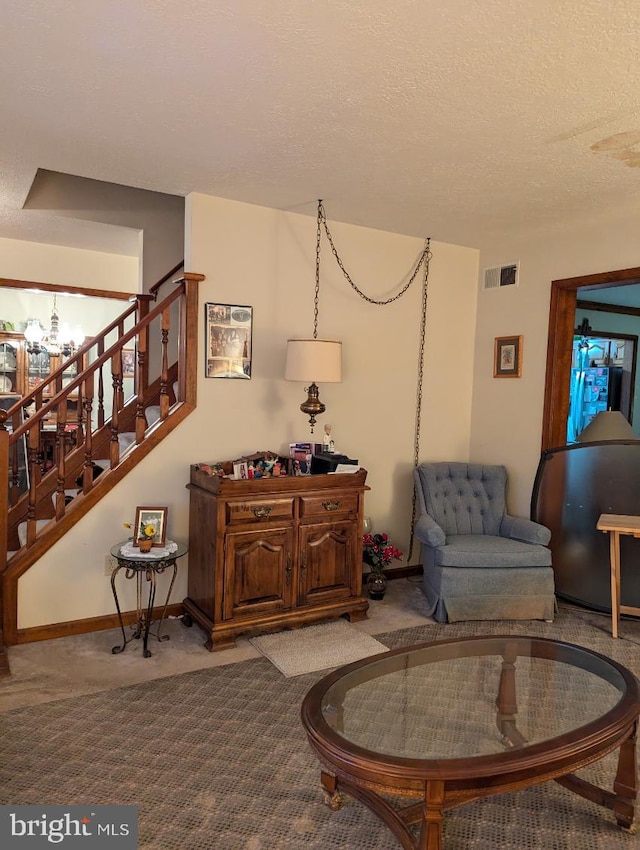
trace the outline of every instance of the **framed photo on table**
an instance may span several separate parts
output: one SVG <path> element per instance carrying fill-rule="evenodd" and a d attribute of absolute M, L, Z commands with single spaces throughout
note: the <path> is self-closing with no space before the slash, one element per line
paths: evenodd
<path fill-rule="evenodd" d="M 499 337 L 495 338 L 494 351 L 494 378 L 511 377 L 516 378 L 521 377 L 523 338 L 522 336 L 511 336 L 507 337 Z"/>
<path fill-rule="evenodd" d="M 250 379 L 252 370 L 252 328 L 253 308 L 249 306 L 209 303 L 205 303 L 205 336 L 206 346 L 205 375 L 209 378 L 221 378 Z"/>
<path fill-rule="evenodd" d="M 152 547 L 160 547 L 164 546 L 166 538 L 166 526 L 168 507 L 137 507 L 134 528 L 134 545 L 138 545 L 140 540 L 151 537 L 152 541 Z"/>
<path fill-rule="evenodd" d="M 134 349 L 122 349 L 121 357 L 122 359 L 122 378 L 135 378 L 135 368 L 136 362 Z"/>

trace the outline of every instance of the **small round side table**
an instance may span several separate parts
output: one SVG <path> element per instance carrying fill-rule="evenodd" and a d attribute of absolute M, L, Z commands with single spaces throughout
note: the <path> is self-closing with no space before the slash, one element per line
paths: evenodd
<path fill-rule="evenodd" d="M 173 572 L 162 612 L 155 635 L 159 641 L 169 640 L 169 635 L 161 635 L 160 631 L 165 617 L 177 572 L 177 560 L 188 552 L 187 544 L 181 542 L 167 541 L 164 547 L 152 548 L 149 553 L 144 553 L 132 546 L 130 539 L 112 547 L 111 555 L 118 561 L 111 574 L 111 585 L 123 639 L 123 644 L 112 647 L 112 653 L 117 654 L 123 651 L 132 639 L 143 638 L 143 655 L 146 659 L 152 655 L 148 648 L 148 638 L 152 621 L 156 590 L 156 577 L 172 567 Z M 121 570 L 125 570 L 125 579 L 137 579 L 137 619 L 133 627 L 133 634 L 127 639 L 117 592 L 116 579 Z M 149 585 L 146 606 L 143 602 L 143 583 L 146 579 Z"/>

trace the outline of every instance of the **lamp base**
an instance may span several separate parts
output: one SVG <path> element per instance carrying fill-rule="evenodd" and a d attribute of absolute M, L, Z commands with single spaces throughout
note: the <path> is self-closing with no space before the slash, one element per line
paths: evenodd
<path fill-rule="evenodd" d="M 309 421 L 312 434 L 316 421 L 316 416 L 321 414 L 326 411 L 326 407 L 319 399 L 319 387 L 313 382 L 306 390 L 308 394 L 307 399 L 299 406 L 302 412 L 309 415 Z"/>

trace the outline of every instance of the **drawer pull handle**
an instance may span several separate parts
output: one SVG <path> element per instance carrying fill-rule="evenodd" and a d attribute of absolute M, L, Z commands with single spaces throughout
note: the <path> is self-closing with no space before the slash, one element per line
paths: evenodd
<path fill-rule="evenodd" d="M 288 552 L 286 560 L 286 585 L 290 585 L 291 581 L 292 567 L 292 561 L 291 554 Z"/>
<path fill-rule="evenodd" d="M 269 516 L 272 510 L 272 506 L 264 506 L 262 507 L 253 507 L 252 511 L 256 518 L 264 518 Z"/>
<path fill-rule="evenodd" d="M 338 510 L 341 504 L 342 503 L 338 500 L 334 501 L 324 501 L 322 504 L 325 510 L 330 512 Z"/>

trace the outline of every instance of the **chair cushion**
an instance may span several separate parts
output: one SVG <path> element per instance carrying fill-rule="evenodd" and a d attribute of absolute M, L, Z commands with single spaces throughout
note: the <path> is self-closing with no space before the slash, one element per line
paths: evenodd
<path fill-rule="evenodd" d="M 493 466 L 452 462 L 420 465 L 417 469 L 417 476 L 424 494 L 424 502 L 426 511 L 444 531 L 448 535 L 468 534 L 473 535 L 498 535 L 502 518 L 506 511 L 505 495 L 507 478 L 506 467 L 497 465 Z"/>
<path fill-rule="evenodd" d="M 493 568 L 547 567 L 551 565 L 551 552 L 547 547 L 492 535 L 476 534 L 448 535 L 445 545 L 434 549 L 434 565 L 444 567 L 471 568 Z"/>

